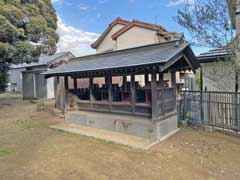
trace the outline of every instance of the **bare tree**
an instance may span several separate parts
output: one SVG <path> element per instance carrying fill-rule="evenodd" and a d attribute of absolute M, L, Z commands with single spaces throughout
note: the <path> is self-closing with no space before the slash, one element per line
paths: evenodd
<path fill-rule="evenodd" d="M 238 73 L 240 69 L 239 40 L 235 36 L 235 32 L 233 28 L 230 20 L 230 16 L 228 10 L 227 2 L 224 0 L 197 0 L 193 3 L 187 2 L 183 10 L 178 10 L 177 16 L 173 18 L 178 24 L 186 28 L 189 32 L 193 39 L 192 45 L 203 46 L 207 46 L 215 48 L 224 48 L 228 52 L 228 56 L 225 58 L 231 60 L 226 62 L 221 61 L 215 68 L 217 69 L 212 71 L 212 76 L 208 78 L 217 78 L 217 72 L 221 72 L 228 71 L 227 74 L 230 74 L 234 77 L 238 78 Z M 212 79 L 213 81 L 216 79 Z"/>
<path fill-rule="evenodd" d="M 227 6 L 225 0 L 198 0 L 194 3 L 186 3 L 184 10 L 178 10 L 177 16 L 173 18 L 178 24 L 186 28 L 190 33 L 194 40 L 194 44 L 206 46 L 219 47 L 224 47 L 232 42 L 234 37 L 234 32 L 231 24 Z"/>

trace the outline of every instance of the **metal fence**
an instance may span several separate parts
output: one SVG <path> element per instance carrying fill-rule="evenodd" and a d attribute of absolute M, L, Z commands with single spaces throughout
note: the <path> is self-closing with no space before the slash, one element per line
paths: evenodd
<path fill-rule="evenodd" d="M 240 133 L 240 93 L 223 92 L 193 91 L 181 91 L 181 98 L 179 102 L 179 120 L 186 120 L 188 123 L 196 125 L 209 125 L 228 130 L 232 130 Z"/>

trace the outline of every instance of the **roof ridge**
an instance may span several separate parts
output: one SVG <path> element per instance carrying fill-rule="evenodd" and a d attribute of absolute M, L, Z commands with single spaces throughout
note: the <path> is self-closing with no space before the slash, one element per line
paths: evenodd
<path fill-rule="evenodd" d="M 127 25 L 126 25 L 112 35 L 112 39 L 115 39 L 125 32 L 132 28 L 132 27 L 136 25 L 136 26 L 140 26 L 146 28 L 153 29 L 157 31 L 160 31 L 167 32 L 167 30 L 161 26 L 156 24 L 149 23 L 137 20 L 138 19 L 133 19 L 132 22 Z"/>
<path fill-rule="evenodd" d="M 107 34 L 113 27 L 114 26 L 117 24 L 121 24 L 125 26 L 131 22 L 126 20 L 125 20 L 120 17 L 118 17 L 113 21 L 112 21 L 104 31 L 98 38 L 95 42 L 91 44 L 92 49 L 93 48 L 97 48 L 98 46 Z"/>
<path fill-rule="evenodd" d="M 182 40 L 171 40 L 171 41 L 156 43 L 140 46 L 124 49 L 117 50 L 109 52 L 104 52 L 93 54 L 82 56 L 72 58 L 72 60 L 76 60 L 76 61 L 83 58 L 88 58 L 93 57 L 97 55 L 99 56 L 100 55 L 104 56 L 105 55 L 117 54 L 122 52 L 134 50 L 138 49 L 140 50 L 146 48 L 148 48 L 156 46 L 164 45 L 173 44 L 177 42 L 179 42 Z M 190 44 L 187 42 L 183 43 L 181 44 Z M 70 61 L 73 62 L 75 61 Z"/>

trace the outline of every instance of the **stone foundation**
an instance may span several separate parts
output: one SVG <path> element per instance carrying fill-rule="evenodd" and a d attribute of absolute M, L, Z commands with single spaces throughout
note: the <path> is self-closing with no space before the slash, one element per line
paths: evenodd
<path fill-rule="evenodd" d="M 104 113 L 97 112 L 79 111 L 70 111 L 65 113 L 65 121 L 68 123 L 76 124 L 90 127 L 102 129 L 111 131 L 116 132 L 137 136 L 149 139 L 153 141 L 159 140 L 172 134 L 178 129 L 177 124 L 177 114 L 173 114 L 170 116 L 166 116 L 166 118 L 162 118 L 158 121 L 154 121 L 149 118 L 136 116 L 120 115 Z"/>

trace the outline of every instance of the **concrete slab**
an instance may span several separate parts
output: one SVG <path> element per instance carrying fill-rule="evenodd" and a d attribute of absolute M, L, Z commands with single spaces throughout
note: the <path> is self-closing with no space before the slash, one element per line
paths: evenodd
<path fill-rule="evenodd" d="M 119 144 L 128 146 L 132 148 L 140 149 L 145 150 L 149 149 L 152 145 L 156 144 L 156 142 L 152 142 L 151 140 L 135 136 L 128 135 L 120 133 L 95 128 L 89 127 L 73 124 L 62 122 L 64 123 L 56 124 L 49 127 L 55 129 L 74 134 L 77 134 L 86 136 L 98 139 L 104 140 L 108 142 L 111 142 Z"/>

